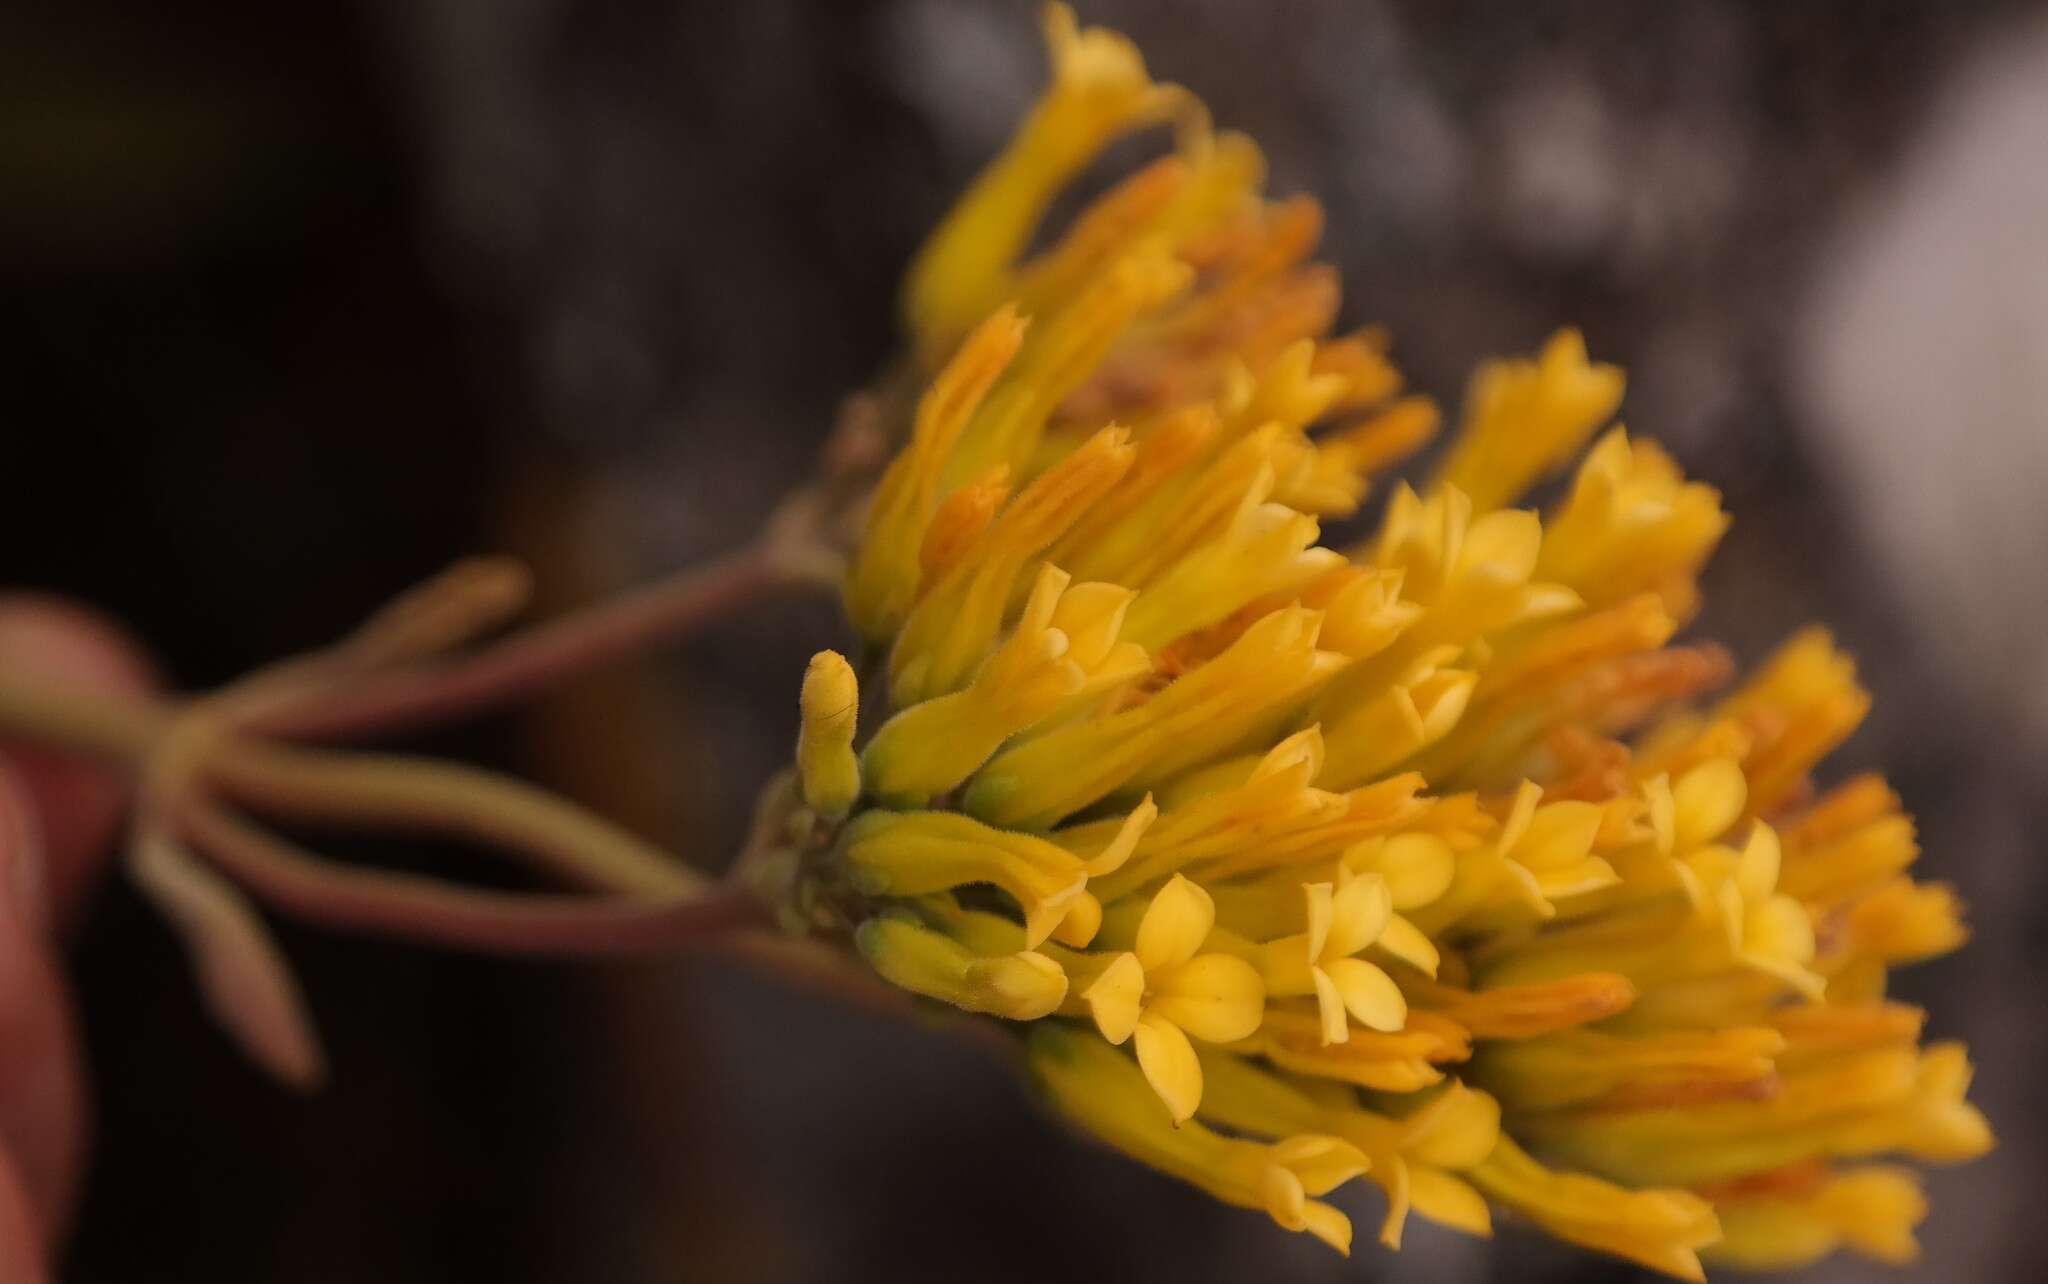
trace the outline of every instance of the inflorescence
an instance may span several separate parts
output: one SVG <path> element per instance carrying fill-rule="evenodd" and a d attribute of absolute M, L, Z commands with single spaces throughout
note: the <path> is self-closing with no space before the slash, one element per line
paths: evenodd
<path fill-rule="evenodd" d="M 1348 1252 L 1350 1220 L 1321 1197 L 1358 1175 L 1385 1191 L 1380 1241 L 1397 1247 L 1409 1212 L 1479 1235 L 1505 1210 L 1572 1242 L 1697 1279 L 1701 1255 L 1739 1265 L 1794 1265 L 1844 1246 L 1887 1262 L 1910 1258 L 1924 1205 L 1915 1172 L 1884 1157 L 1963 1161 L 1991 1146 L 1960 1044 L 1921 1044 L 1922 1012 L 1884 998 L 1887 970 L 1956 948 L 1966 936 L 1952 891 L 1912 880 L 1913 823 L 1874 775 L 1816 790 L 1809 773 L 1864 715 L 1868 699 L 1825 631 L 1802 631 L 1724 695 L 1732 662 L 1713 644 L 1674 641 L 1700 605 L 1696 578 L 1727 524 L 1716 493 L 1612 421 L 1624 380 L 1565 330 L 1532 358 L 1486 362 L 1471 380 L 1460 424 L 1420 486 L 1378 480 L 1433 436 L 1438 410 L 1402 389 L 1380 333 L 1335 334 L 1336 275 L 1311 259 L 1322 216 L 1312 198 L 1269 199 L 1255 143 L 1215 128 L 1187 90 L 1153 81 L 1131 43 L 1050 6 L 1051 87 L 915 259 L 903 293 L 909 346 L 923 393 L 874 495 L 843 594 L 869 666 L 821 652 L 804 678 L 798 768 L 813 839 L 789 888 L 791 922 L 846 932 L 878 975 L 915 994 L 1015 1024 L 1035 1079 L 1061 1114 L 1137 1159 Z M 1049 205 L 1115 138 L 1170 124 L 1174 148 L 1088 204 L 1042 251 L 1028 252 Z M 1387 488 L 1376 534 L 1349 549 L 1319 545 L 1321 521 L 1353 516 L 1373 483 Z M 1511 505 L 1578 460 L 1560 500 L 1543 516 Z M 856 734 L 862 689 L 886 710 L 864 744 Z"/>

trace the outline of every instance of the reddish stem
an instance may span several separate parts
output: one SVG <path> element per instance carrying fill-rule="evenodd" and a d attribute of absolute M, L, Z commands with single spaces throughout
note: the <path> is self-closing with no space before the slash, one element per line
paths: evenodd
<path fill-rule="evenodd" d="M 218 867 L 261 900 L 304 920 L 329 926 L 488 952 L 515 954 L 604 954 L 680 948 L 729 930 L 765 923 L 764 910 L 744 889 L 730 887 L 663 898 L 552 895 L 463 888 L 435 879 L 388 871 L 352 869 L 327 862 L 198 796 L 186 795 L 171 808 L 170 821 L 185 840 L 204 851 Z"/>
<path fill-rule="evenodd" d="M 467 657 L 419 670 L 366 680 L 346 690 L 319 694 L 254 717 L 243 726 L 246 730 L 297 739 L 334 740 L 419 726 L 495 707 L 578 672 L 662 642 L 677 641 L 766 592 L 803 585 L 808 579 L 757 545 L 727 555 L 679 577 L 664 580 L 535 627 Z"/>

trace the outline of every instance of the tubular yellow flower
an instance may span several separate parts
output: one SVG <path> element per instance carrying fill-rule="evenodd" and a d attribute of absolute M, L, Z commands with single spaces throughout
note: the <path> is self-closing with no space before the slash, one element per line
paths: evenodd
<path fill-rule="evenodd" d="M 1089 871 L 1085 863 L 1062 848 L 1029 835 L 995 829 L 956 813 L 869 811 L 851 821 L 845 832 L 845 859 L 856 889 L 872 896 L 912 897 L 978 883 L 993 884 L 1009 894 L 1021 910 L 1027 930 L 1027 946 L 1034 947 L 1045 940 L 1084 891 Z"/>
<path fill-rule="evenodd" d="M 1279 425 L 1266 425 L 1232 440 L 1223 437 L 1224 427 L 1213 409 L 1206 415 L 1184 421 L 1202 434 L 1200 442 L 1170 442 L 1175 451 L 1187 451 L 1180 477 L 1147 476 L 1148 490 L 1139 499 L 1113 493 L 1103 511 L 1064 541 L 1061 549 L 1091 576 L 1114 580 L 1143 589 L 1209 542 L 1227 534 L 1241 512 L 1264 502 L 1273 490 L 1283 435 Z"/>
<path fill-rule="evenodd" d="M 1928 1210 L 1916 1173 L 1891 1165 L 1870 1165 L 1832 1172 L 1814 1165 L 1801 1165 L 1758 1181 L 1730 1188 L 1717 1199 L 1724 1237 L 1706 1251 L 1710 1261 L 1748 1269 L 1781 1269 L 1807 1265 L 1844 1245 L 1887 1265 L 1904 1265 L 1917 1258 L 1919 1249 L 1913 1232 Z"/>
<path fill-rule="evenodd" d="M 978 326 L 926 392 L 917 409 L 911 442 L 891 463 L 877 487 L 844 597 L 849 616 L 865 638 L 887 638 L 899 627 L 915 599 L 922 576 L 920 558 L 927 526 L 939 498 L 941 475 L 971 416 L 1022 342 L 1025 324 L 1011 309 L 994 312 Z"/>
<path fill-rule="evenodd" d="M 1305 884 L 1307 931 L 1269 942 L 1259 951 L 1267 990 L 1277 996 L 1313 995 L 1317 1001 L 1324 1043 L 1342 1043 L 1349 1038 L 1349 1018 L 1374 1031 L 1397 1031 L 1406 1023 L 1407 1004 L 1398 987 L 1381 967 L 1354 956 L 1378 941 L 1393 918 L 1391 896 L 1384 880 L 1375 875 L 1359 875 L 1337 890 L 1328 883 Z"/>
<path fill-rule="evenodd" d="M 1435 405 L 1409 397 L 1377 331 L 1335 337 L 1336 274 L 1312 259 L 1322 213 L 1310 198 L 1269 199 L 1258 147 L 1209 125 L 1186 91 L 1153 84 L 1129 42 L 1048 10 L 1055 79 L 1037 110 L 918 256 L 904 291 L 913 369 L 931 382 L 881 477 L 846 582 L 848 617 L 886 670 L 893 712 L 853 761 L 853 676 L 833 655 L 806 676 L 791 920 L 848 938 L 883 980 L 951 1007 L 1028 1023 L 1029 1065 L 1057 1111 L 1139 1160 L 1348 1250 L 1351 1224 L 1318 1197 L 1361 1172 L 1386 1194 L 1381 1241 L 1397 1247 L 1409 1211 L 1479 1235 L 1505 1209 L 1570 1242 L 1697 1280 L 1703 1251 L 1743 1265 L 1789 1265 L 1841 1247 L 1889 1261 L 1909 1256 L 1923 1206 L 1912 1174 L 1876 1160 L 1962 1161 L 1992 1145 L 1958 1044 L 1921 1045 L 1922 1013 L 1883 1000 L 1890 968 L 1956 948 L 1967 936 L 1955 892 L 1911 877 L 1919 847 L 1899 799 L 1874 775 L 1819 789 L 1812 777 L 1869 706 L 1850 663 L 1818 628 L 1800 633 L 1716 704 L 1731 657 L 1681 633 L 1698 611 L 1700 571 L 1728 524 L 1717 493 L 1617 426 L 1594 444 L 1548 515 L 1513 507 L 1529 487 L 1564 469 L 1616 412 L 1624 378 L 1562 330 L 1533 358 L 1487 362 L 1471 382 L 1462 426 L 1426 487 L 1391 486 L 1373 534 L 1348 552 L 1320 546 L 1320 520 L 1357 511 L 1375 477 L 1435 431 Z M 1177 148 L 1112 189 L 1022 259 L 1058 191 L 1114 137 L 1171 117 Z"/>
<path fill-rule="evenodd" d="M 945 476 L 952 485 L 997 465 L 1023 470 L 1035 459 L 1050 416 L 1078 388 L 1137 316 L 1179 291 L 1188 281 L 1187 270 L 1156 244 L 1146 244 L 1121 259 L 1068 308 L 1044 316 L 1023 345 L 1015 362 L 966 426 Z"/>
<path fill-rule="evenodd" d="M 1725 658 L 1711 646 L 1666 647 L 1679 623 L 1656 594 L 1643 593 L 1490 647 L 1488 662 L 1455 728 L 1409 764 L 1447 785 L 1497 789 L 1558 757 L 1558 734 L 1591 739 L 1628 731 L 1646 712 L 1719 684 L 1727 674 Z M 1623 775 L 1629 758 L 1626 748 L 1616 746 Z M 1592 739 L 1594 746 L 1616 742 Z"/>
<path fill-rule="evenodd" d="M 1961 921 L 1961 907 L 1952 889 L 1940 884 L 1919 884 L 1901 877 L 1887 882 L 1829 915 L 1822 922 L 1833 930 L 1834 942 L 1824 961 L 1831 976 L 1850 972 L 1858 962 L 1889 966 L 1917 962 L 1952 951 L 1967 941 L 1968 931 Z"/>
<path fill-rule="evenodd" d="M 1375 414 L 1348 427 L 1330 432 L 1318 440 L 1318 450 L 1331 459 L 1331 467 L 1341 467 L 1361 477 L 1382 471 L 1424 446 L 1437 432 L 1441 417 L 1438 406 L 1426 396 L 1404 397 Z"/>
<path fill-rule="evenodd" d="M 1578 470 L 1569 498 L 1547 522 L 1536 572 L 1545 579 L 1567 585 L 1593 606 L 1605 606 L 1646 591 L 1657 594 L 1673 617 L 1689 617 L 1698 598 L 1694 580 L 1729 522 L 1712 487 L 1686 481 L 1670 458 L 1650 442 L 1633 441 L 1617 426 L 1591 450 Z"/>
<path fill-rule="evenodd" d="M 1535 481 L 1573 456 L 1594 431 L 1612 415 L 1622 397 L 1623 377 L 1618 367 L 1589 363 L 1582 337 L 1574 330 L 1559 331 L 1536 359 L 1487 362 L 1475 373 L 1467 393 L 1465 421 L 1437 475 L 1437 481 L 1465 492 L 1480 512 L 1508 503 Z"/>
<path fill-rule="evenodd" d="M 1586 1175 L 1546 1169 L 1504 1133 L 1494 1151 L 1469 1174 L 1472 1182 L 1490 1200 L 1525 1217 L 1563 1240 L 1620 1256 L 1683 1280 L 1704 1280 L 1699 1251 L 1719 1239 L 1721 1232 L 1713 1204 L 1697 1195 L 1677 1190 L 1634 1190 Z"/>
<path fill-rule="evenodd" d="M 1483 1197 L 1458 1174 L 1476 1167 L 1490 1155 L 1499 1141 L 1500 1109 L 1488 1096 L 1452 1082 L 1403 1119 L 1365 1109 L 1354 1092 L 1321 1090 L 1278 1073 L 1257 1069 L 1244 1059 L 1212 1055 L 1202 1058 L 1211 1082 L 1200 1117 L 1251 1136 L 1283 1137 L 1305 1130 L 1324 1130 L 1355 1146 L 1368 1160 L 1366 1175 L 1385 1192 L 1388 1207 L 1379 1238 L 1389 1248 L 1399 1248 L 1406 1217 L 1411 1210 L 1440 1223 L 1471 1234 L 1491 1235 L 1491 1218 Z"/>
<path fill-rule="evenodd" d="M 1370 948 L 1376 958 L 1400 962 L 1433 977 L 1442 956 L 1430 938 L 1401 914 L 1393 912 L 1397 895 L 1383 873 L 1356 869 L 1352 852 L 1364 852 L 1383 840 L 1367 840 L 1333 862 L 1314 861 L 1304 870 L 1294 865 L 1218 884 L 1220 920 L 1227 930 L 1249 942 L 1259 942 L 1264 960 L 1285 971 L 1296 996 L 1322 993 L 1312 974 L 1321 961 L 1351 958 Z M 1302 874 L 1330 870 L 1330 881 L 1302 883 Z M 1413 841 L 1435 842 L 1425 835 L 1401 835 L 1396 848 L 1404 848 Z"/>
<path fill-rule="evenodd" d="M 1329 780 L 1335 784 L 1355 783 L 1396 766 L 1447 734 L 1464 715 L 1480 676 L 1460 658 L 1487 636 L 1576 609 L 1580 599 L 1564 586 L 1533 581 L 1543 527 L 1533 513 L 1505 509 L 1476 516 L 1470 500 L 1457 489 L 1442 489 L 1425 500 L 1403 485 L 1394 492 L 1378 539 L 1363 556 L 1385 571 L 1398 572 L 1403 596 L 1421 607 L 1390 649 L 1342 674 L 1319 703 L 1332 757 Z"/>
<path fill-rule="evenodd" d="M 1321 615 L 1299 607 L 1272 612 L 1222 654 L 1126 711 L 1056 729 L 997 755 L 969 783 L 964 808 L 994 824 L 1029 828 L 1050 825 L 1116 791 L 1148 788 L 1239 744 L 1283 718 L 1339 667 L 1342 658 L 1316 648 Z"/>
<path fill-rule="evenodd" d="M 1259 973 L 1241 959 L 1222 953 L 1200 954 L 1216 918 L 1213 904 L 1202 888 L 1176 875 L 1145 907 L 1130 951 L 1077 962 L 1077 1005 L 1089 1015 L 1104 1038 L 1114 1045 L 1133 1039 L 1139 1067 L 1178 1125 L 1193 1115 L 1203 1093 L 1202 1071 L 1189 1036 L 1213 1043 L 1228 1043 L 1248 1037 L 1260 1024 L 1266 994 Z"/>
<path fill-rule="evenodd" d="M 1457 648 L 1445 647 L 1422 655 L 1408 667 L 1375 684 L 1359 682 L 1333 700 L 1324 713 L 1329 725 L 1330 762 L 1325 779 L 1332 784 L 1359 783 L 1391 770 L 1449 733 L 1464 715 L 1479 680 L 1477 672 L 1449 664 Z"/>
<path fill-rule="evenodd" d="M 1320 732 L 1312 726 L 1285 739 L 1254 763 L 1229 762 L 1181 778 L 1159 819 L 1138 842 L 1129 862 L 1100 881 L 1104 894 L 1114 897 L 1154 884 L 1178 869 L 1210 884 L 1268 870 L 1315 870 L 1320 862 L 1333 882 L 1341 876 L 1332 863 L 1338 854 L 1413 817 L 1424 808 L 1413 799 L 1421 781 L 1413 777 L 1399 777 L 1341 795 L 1310 786 L 1323 761 Z M 1113 821 L 1073 825 L 1056 832 L 1059 841 L 1077 851 L 1095 852 L 1116 832 Z M 1289 913 L 1299 906 L 1299 877 L 1286 876 L 1278 887 Z M 1297 929 L 1298 923 L 1263 934 Z"/>
<path fill-rule="evenodd" d="M 1970 1071 L 1959 1046 L 1937 1045 L 1922 1053 L 1906 1046 L 1865 1050 L 1784 1071 L 1777 1092 L 1761 1100 L 1732 1099 L 1630 1109 L 1564 1111 L 1532 1114 L 1518 1121 L 1516 1134 L 1579 1167 L 1635 1184 L 1707 1185 L 1809 1159 L 1856 1158 L 1895 1152 L 1934 1162 L 1959 1162 L 1989 1149 L 1989 1132 L 1981 1116 L 1962 1100 Z"/>
<path fill-rule="evenodd" d="M 1522 623 L 1567 612 L 1581 605 L 1577 595 L 1562 586 L 1532 580 L 1541 549 L 1542 525 L 1534 513 L 1520 510 L 1480 511 L 1463 492 L 1451 486 L 1423 498 L 1403 485 L 1393 494 L 1379 534 L 1366 560 L 1383 568 L 1401 571 L 1404 596 L 1425 607 L 1419 619 L 1402 637 L 1411 652 L 1446 645 L 1459 646 Z"/>
<path fill-rule="evenodd" d="M 1032 1071 L 1057 1108 L 1087 1130 L 1143 1162 L 1194 1183 L 1223 1202 L 1266 1211 L 1285 1229 L 1308 1232 L 1346 1254 L 1352 1238 L 1349 1220 L 1335 1208 L 1312 1197 L 1325 1194 L 1366 1169 L 1368 1160 L 1356 1147 L 1334 1136 L 1301 1133 L 1269 1145 L 1223 1137 L 1194 1121 L 1174 1126 L 1149 1098 L 1152 1091 L 1134 1065 L 1113 1048 L 1049 1024 L 1035 1031 L 1029 1042 Z"/>
<path fill-rule="evenodd" d="M 1857 683 L 1853 661 L 1836 649 L 1827 630 L 1811 626 L 1780 648 L 1749 682 L 1717 709 L 1715 719 L 1741 725 L 1751 738 L 1751 747 L 1742 764 L 1749 783 L 1751 814 L 1763 814 L 1792 796 L 1813 766 L 1854 730 L 1869 709 L 1869 696 Z"/>
<path fill-rule="evenodd" d="M 1010 269 L 1052 198 L 1104 146 L 1121 133 L 1179 115 L 1199 123 L 1199 104 L 1177 87 L 1152 83 L 1137 48 L 1122 35 L 1100 28 L 1079 28 L 1069 7 L 1054 3 L 1045 9 L 1045 33 L 1051 56 L 1053 84 L 1006 151 L 975 184 L 936 231 L 908 270 L 903 310 L 922 351 L 942 355 L 946 343 L 1004 300 L 1010 289 Z"/>
<path fill-rule="evenodd" d="M 918 549 L 919 589 L 923 591 L 957 565 L 988 528 L 1011 494 L 1008 466 L 997 465 L 947 494 L 933 512 Z"/>
<path fill-rule="evenodd" d="M 1494 986 L 1480 992 L 1409 976 L 1398 978 L 1412 1006 L 1452 1021 L 1480 1040 L 1524 1040 L 1600 1022 L 1627 1010 L 1638 996 L 1635 986 L 1624 977 L 1606 972 L 1587 972 L 1561 977 L 1553 981 L 1521 986 Z"/>
<path fill-rule="evenodd" d="M 1261 502 L 1261 491 L 1270 487 L 1270 471 L 1259 478 L 1265 484 L 1249 489 L 1225 534 L 1188 556 L 1152 582 L 1133 605 L 1128 634 L 1135 643 L 1155 649 L 1214 624 L 1257 597 L 1300 588 L 1343 561 L 1333 550 L 1312 547 L 1319 531 L 1316 520 L 1281 504 Z"/>
<path fill-rule="evenodd" d="M 913 607 L 890 653 L 891 695 L 899 707 L 960 689 L 974 673 L 999 630 L 1013 584 L 1049 543 L 1128 469 L 1133 455 L 1122 430 L 1106 429 L 1026 488 Z"/>
<path fill-rule="evenodd" d="M 1780 887 L 1811 905 L 1829 905 L 1878 889 L 1906 871 L 1919 854 L 1912 819 L 1901 812 L 1899 799 L 1877 775 L 1865 775 L 1852 780 L 1820 800 L 1807 814 L 1781 834 L 1783 853 Z"/>
<path fill-rule="evenodd" d="M 1422 613 L 1420 606 L 1401 598 L 1403 576 L 1400 571 L 1365 568 L 1346 564 L 1318 578 L 1301 591 L 1302 603 L 1325 612 L 1325 626 L 1321 641 L 1324 647 L 1356 661 L 1372 656 L 1383 650 Z"/>
<path fill-rule="evenodd" d="M 1389 1033 L 1353 1028 L 1344 1042 L 1327 1042 L 1320 1010 L 1316 1005 L 1271 1003 L 1259 1031 L 1238 1048 L 1242 1052 L 1262 1056 L 1274 1065 L 1308 1077 L 1335 1080 L 1385 1092 L 1408 1093 L 1444 1081 L 1441 1065 L 1464 1061 L 1472 1054 L 1469 1033 L 1452 1021 L 1412 1009 L 1401 1031 Z"/>
<path fill-rule="evenodd" d="M 1753 1095 L 1770 1087 L 1775 1057 L 1787 1047 L 1783 1035 L 1767 1027 L 1736 1027 L 1717 1031 L 1674 1031 L 1628 1036 L 1578 1029 L 1488 1045 L 1476 1069 L 1496 1094 L 1519 1109 L 1540 1110 L 1598 1102 L 1647 1104 L 1665 1096 L 1681 1094 L 1701 1101 L 1716 1096 Z"/>
<path fill-rule="evenodd" d="M 1543 789 L 1526 780 L 1517 792 L 1509 812 L 1488 844 L 1461 857 L 1443 894 L 1420 912 L 1419 922 L 1437 933 L 1469 924 L 1476 919 L 1490 924 L 1556 917 L 1558 900 L 1595 892 L 1615 884 L 1619 877 L 1607 861 L 1591 852 L 1603 818 L 1599 808 L 1582 801 L 1541 802 Z"/>
<path fill-rule="evenodd" d="M 869 744 L 862 759 L 871 790 L 894 805 L 920 806 L 960 784 L 1010 737 L 1035 725 L 1067 704 L 1149 672 L 1150 658 L 1141 646 L 1118 640 L 1132 592 L 1110 584 L 1071 585 L 1068 575 L 1046 562 L 1021 617 L 1008 639 L 985 660 L 967 688 L 915 704 L 888 720 Z"/>

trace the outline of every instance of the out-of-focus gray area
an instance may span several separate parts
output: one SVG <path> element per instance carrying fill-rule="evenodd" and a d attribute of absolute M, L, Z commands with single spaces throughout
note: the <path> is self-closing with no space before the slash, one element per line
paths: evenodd
<path fill-rule="evenodd" d="M 809 461 L 844 394 L 888 357 L 895 279 L 921 233 L 1005 135 L 1043 75 L 1033 5 L 982 0 L 714 4 L 435 0 L 288 13 L 252 3 L 99 3 L 14 7 L 0 22 L 0 330 L 14 361 L 0 575 L 109 602 L 197 686 L 336 633 L 391 591 L 462 552 L 508 544 L 538 560 L 558 606 L 738 543 Z M 1809 618 L 1832 621 L 1878 703 L 1832 771 L 1883 765 L 1920 820 L 1925 873 L 1955 882 L 1973 906 L 1975 944 L 1898 982 L 1939 1036 L 1969 1039 L 2001 1149 L 1973 1167 L 1934 1175 L 1925 1264 L 1903 1273 L 1838 1260 L 1811 1279 L 2032 1280 L 2040 1259 L 2027 1198 L 2048 1175 L 2039 1102 L 2048 670 L 2048 28 L 2040 3 L 1100 0 L 1081 16 L 1119 27 L 1269 153 L 1275 190 L 1320 195 L 1352 322 L 1386 323 L 1412 384 L 1454 403 L 1471 362 L 1579 324 L 1595 354 L 1630 370 L 1624 418 L 1722 490 L 1737 522 L 1709 576 L 1703 631 L 1752 659 Z M 318 1100 L 286 1101 L 232 1060 L 196 1011 L 170 940 L 117 888 L 78 954 L 102 1106 L 101 1153 L 67 1276 L 78 1280 L 1520 1280 L 1633 1278 L 1635 1273 L 1507 1228 L 1488 1246 L 1413 1222 L 1398 1258 L 1370 1244 L 1377 1196 L 1349 1195 L 1361 1242 L 1350 1263 L 1049 1129 L 1002 1066 L 936 1032 L 901 1028 L 719 965 L 499 965 L 287 931 L 334 1050 L 338 1084 Z M 794 684 L 811 649 L 843 641 L 830 603 L 776 605 L 575 701 L 432 745 L 532 769 L 716 866 L 794 733 Z"/>

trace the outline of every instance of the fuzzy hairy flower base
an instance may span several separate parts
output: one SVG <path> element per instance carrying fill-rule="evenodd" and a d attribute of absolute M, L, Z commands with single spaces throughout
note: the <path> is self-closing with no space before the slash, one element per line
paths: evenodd
<path fill-rule="evenodd" d="M 1732 665 L 1718 647 L 1673 641 L 1698 606 L 1697 575 L 1727 525 L 1717 494 L 1614 426 L 1623 378 L 1564 331 L 1532 359 L 1488 362 L 1471 381 L 1461 425 L 1423 485 L 1393 484 L 1374 537 L 1348 551 L 1319 546 L 1320 520 L 1357 513 L 1370 484 L 1434 433 L 1435 407 L 1407 398 L 1375 332 L 1333 337 L 1335 275 L 1310 260 L 1321 218 L 1313 200 L 1268 200 L 1256 145 L 1212 128 L 1192 95 L 1151 81 L 1134 47 L 1051 7 L 1052 87 L 915 260 L 904 291 L 910 346 L 930 382 L 875 493 L 845 591 L 884 720 L 861 745 L 855 670 L 828 651 L 805 678 L 798 766 L 814 824 L 790 916 L 847 933 L 882 978 L 931 999 L 1022 1024 L 1032 1072 L 1057 1110 L 1133 1157 L 1348 1252 L 1351 1223 L 1320 1197 L 1357 1176 L 1385 1192 L 1381 1242 L 1397 1247 L 1410 1212 L 1479 1235 L 1504 1211 L 1568 1241 L 1697 1278 L 1702 1254 L 1742 1265 L 1789 1266 L 1844 1246 L 1889 1262 L 1910 1257 L 1924 1207 L 1913 1172 L 1883 1157 L 1958 1162 L 1990 1147 L 1959 1045 L 1920 1043 L 1921 1013 L 1883 998 L 1887 969 L 1954 948 L 1965 938 L 1953 893 L 1909 879 L 1917 844 L 1897 798 L 1872 776 L 1817 791 L 1812 768 L 1857 725 L 1869 702 L 1825 632 L 1802 632 L 1720 699 Z M 1024 255 L 1051 200 L 1117 136 L 1171 120 L 1175 150 L 1100 196 L 1038 254 Z M 1561 499 L 1544 516 L 1508 505 L 1583 454 Z"/>

